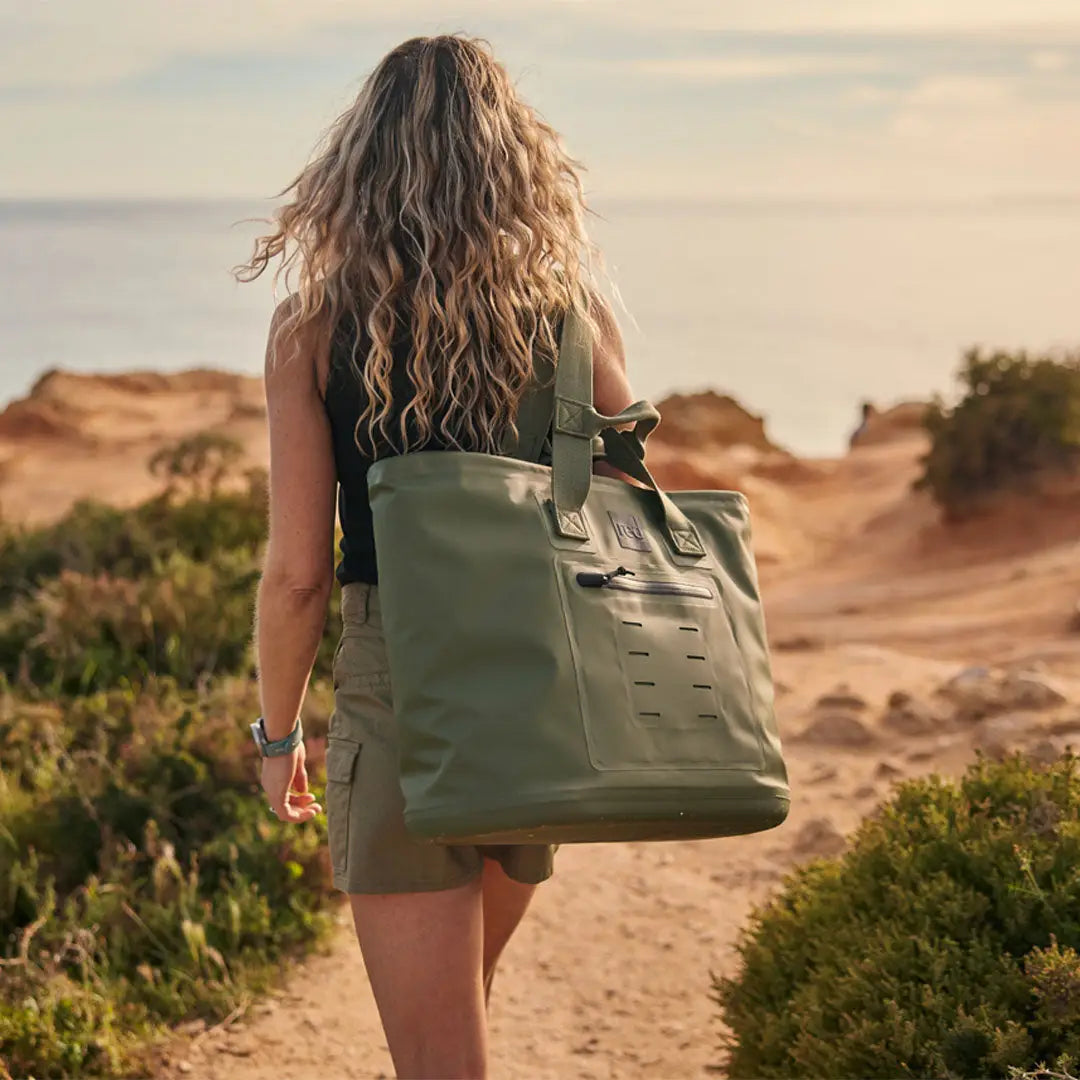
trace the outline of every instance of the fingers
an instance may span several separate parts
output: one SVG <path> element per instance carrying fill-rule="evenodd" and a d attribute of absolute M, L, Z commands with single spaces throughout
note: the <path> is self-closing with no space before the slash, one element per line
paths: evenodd
<path fill-rule="evenodd" d="M 279 820 L 289 823 L 300 823 L 312 820 L 317 814 L 321 813 L 321 808 L 317 803 L 303 808 L 296 808 L 286 803 L 283 807 L 275 808 L 275 813 Z"/>
<path fill-rule="evenodd" d="M 299 757 L 293 780 L 293 788 L 298 792 L 303 793 L 307 793 L 309 789 L 305 760 Z"/>
<path fill-rule="evenodd" d="M 276 803 L 271 803 L 271 808 L 277 817 L 284 822 L 297 823 L 309 821 L 322 812 L 322 807 L 316 800 L 313 794 L 306 792 L 297 793 L 289 792 L 283 801 Z"/>
<path fill-rule="evenodd" d="M 293 757 L 277 756 L 264 759 L 261 768 L 261 782 L 272 811 L 282 822 L 298 823 L 310 820 L 322 812 L 322 808 L 309 789 L 303 743 Z"/>

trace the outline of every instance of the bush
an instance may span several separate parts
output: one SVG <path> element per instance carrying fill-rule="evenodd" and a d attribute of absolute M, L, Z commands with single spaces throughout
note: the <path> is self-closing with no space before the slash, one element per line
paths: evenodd
<path fill-rule="evenodd" d="M 905 783 L 877 817 L 865 821 L 840 860 L 814 862 L 789 875 L 779 896 L 754 913 L 740 940 L 741 972 L 713 983 L 730 1035 L 726 1045 L 730 1077 L 1008 1077 L 1011 1067 L 1030 1070 L 1043 1065 L 1069 1073 L 1080 1059 L 1080 818 L 1080 778 L 1071 754 L 1046 770 L 1037 770 L 1018 756 L 994 765 L 980 758 L 957 785 L 935 777 Z"/>
<path fill-rule="evenodd" d="M 266 528 L 266 477 L 251 472 L 248 491 L 183 499 L 168 493 L 125 512 L 92 502 L 79 503 L 57 524 L 33 529 L 0 525 L 0 1077 L 131 1076 L 150 1041 L 169 1023 L 188 1018 L 219 1019 L 277 977 L 282 957 L 311 943 L 327 924 L 330 880 L 322 820 L 291 827 L 269 815 L 259 789 L 247 723 L 260 709 L 251 650 L 252 616 Z M 339 622 L 336 592 L 307 699 L 305 730 L 317 748 L 331 708 L 328 677 Z M 312 757 L 310 772 L 318 784 L 322 765 Z"/>
<path fill-rule="evenodd" d="M 248 654 L 258 567 L 251 557 L 227 552 L 199 564 L 180 554 L 173 555 L 157 574 L 134 580 L 101 575 L 92 577 L 67 571 L 42 585 L 32 596 L 18 599 L 6 613 L 0 613 L 0 669 L 11 681 L 28 681 L 48 693 L 83 693 L 138 681 L 152 674 L 172 676 L 186 686 L 194 686 L 205 675 L 253 670 Z"/>
<path fill-rule="evenodd" d="M 187 687 L 195 687 L 211 675 L 255 672 L 250 642 L 266 521 L 265 477 L 252 472 L 247 492 L 181 500 L 162 495 L 125 512 L 91 502 L 78 503 L 58 524 L 35 529 L 0 529 L 0 673 L 11 683 L 46 694 L 79 694 L 126 685 L 153 675 L 171 676 Z M 339 625 L 339 595 L 336 591 L 313 673 L 321 679 L 329 676 Z"/>
<path fill-rule="evenodd" d="M 243 551 L 253 556 L 260 550 L 266 535 L 266 478 L 253 471 L 246 492 L 216 493 L 206 498 L 178 499 L 167 493 L 125 511 L 89 500 L 80 501 L 54 525 L 30 528 L 0 522 L 0 605 L 10 604 L 16 597 L 30 594 L 44 582 L 68 571 L 85 575 L 106 575 L 131 579 L 156 572 L 172 554 L 182 554 L 195 561 L 206 561 L 217 553 Z"/>
<path fill-rule="evenodd" d="M 939 399 L 927 411 L 924 424 L 932 439 L 930 452 L 923 459 L 924 471 L 916 486 L 929 490 L 950 517 L 962 515 L 989 493 L 1029 483 L 1034 475 L 1047 471 L 1074 471 L 1080 461 L 1080 357 L 1058 360 L 997 352 L 986 356 L 976 349 L 967 354 L 959 377 L 966 393 L 956 407 L 946 408 Z"/>
<path fill-rule="evenodd" d="M 49 705 L 5 698 L 0 713 L 0 912 L 0 1072 L 47 1077 L 125 1075 L 140 1043 L 166 1023 L 189 1017 L 219 1018 L 275 976 L 279 958 L 315 939 L 328 924 L 330 877 L 321 818 L 301 826 L 284 825 L 268 813 L 258 790 L 253 747 L 242 720 L 257 711 L 257 691 L 249 680 L 221 681 L 204 695 L 181 692 L 171 680 Z M 328 690 L 317 688 L 305 723 L 310 735 L 325 734 Z"/>

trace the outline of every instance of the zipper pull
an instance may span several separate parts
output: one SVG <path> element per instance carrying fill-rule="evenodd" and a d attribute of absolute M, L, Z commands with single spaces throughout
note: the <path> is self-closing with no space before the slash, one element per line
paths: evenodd
<path fill-rule="evenodd" d="M 602 588 L 608 585 L 613 578 L 620 576 L 635 576 L 632 571 L 620 566 L 615 570 L 608 573 L 590 572 L 580 572 L 577 576 L 577 583 L 583 587 Z"/>

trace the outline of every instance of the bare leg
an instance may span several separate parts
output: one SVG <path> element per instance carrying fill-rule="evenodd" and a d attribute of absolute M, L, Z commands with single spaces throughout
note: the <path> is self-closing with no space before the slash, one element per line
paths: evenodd
<path fill-rule="evenodd" d="M 486 1076 L 487 1036 L 482 977 L 484 946 L 481 878 L 462 887 L 431 892 L 382 895 L 350 895 L 358 939 L 397 1075 L 402 1080 L 483 1080 Z"/>
<path fill-rule="evenodd" d="M 534 894 L 536 886 L 523 884 L 508 877 L 496 860 L 485 858 L 482 879 L 483 936 L 483 974 L 485 1007 L 488 1003 L 496 965 L 503 950 L 522 918 Z"/>

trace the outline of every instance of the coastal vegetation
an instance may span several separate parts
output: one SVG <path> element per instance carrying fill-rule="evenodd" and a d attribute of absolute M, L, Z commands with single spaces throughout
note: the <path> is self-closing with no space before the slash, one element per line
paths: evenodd
<path fill-rule="evenodd" d="M 726 1069 L 730 1078 L 823 1076 L 982 1078 L 1076 1073 L 1080 1048 L 1080 760 L 1068 754 L 1043 768 L 1015 755 L 996 763 L 980 757 L 957 783 L 934 776 L 904 782 L 877 814 L 865 820 L 842 857 L 807 863 L 789 875 L 776 896 L 753 914 L 738 945 L 741 967 L 733 977 L 714 979 L 714 990 L 729 1032 Z"/>
<path fill-rule="evenodd" d="M 183 485 L 127 511 L 83 501 L 56 524 L 36 529 L 0 523 L 0 1075 L 36 1078 L 133 1075 L 152 1042 L 172 1023 L 201 1019 L 211 1024 L 234 1012 L 275 978 L 284 959 L 311 945 L 328 925 L 331 891 L 322 820 L 287 826 L 268 814 L 258 790 L 257 766 L 246 723 L 259 712 L 250 640 L 254 597 L 265 527 L 265 476 L 253 472 L 241 490 L 225 493 L 179 453 Z M 305 726 L 317 745 L 332 706 L 328 677 L 336 622 L 331 617 L 317 663 Z M 206 453 L 205 469 L 218 470 L 220 454 Z M 312 754 L 314 779 L 321 782 L 318 754 Z"/>
<path fill-rule="evenodd" d="M 939 397 L 927 410 L 924 423 L 932 441 L 917 486 L 930 492 L 949 517 L 958 518 L 978 508 L 988 497 L 1003 490 L 1033 491 L 1045 476 L 1076 475 L 1080 468 L 1080 356 L 1051 357 L 998 351 L 987 354 L 975 348 L 966 354 L 959 375 L 963 395 L 954 406 L 946 406 Z"/>

